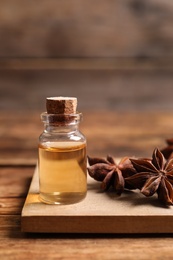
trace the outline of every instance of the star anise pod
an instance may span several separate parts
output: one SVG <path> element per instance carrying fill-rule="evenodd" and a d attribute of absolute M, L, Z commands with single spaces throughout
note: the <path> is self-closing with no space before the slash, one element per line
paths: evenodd
<path fill-rule="evenodd" d="M 156 192 L 157 192 L 159 200 L 166 204 L 172 204 L 173 206 L 173 159 L 166 160 L 161 152 L 156 148 L 153 153 L 152 158 L 149 162 L 149 160 L 137 159 L 130 159 L 130 160 L 137 172 L 137 173 L 132 176 L 125 178 L 125 182 L 136 188 L 140 189 L 142 194 L 146 196 L 151 196 Z"/>
<path fill-rule="evenodd" d="M 102 190 L 107 190 L 112 186 L 115 190 L 118 195 L 119 195 L 123 192 L 124 188 L 124 176 L 130 176 L 135 173 L 135 170 L 132 165 L 129 159 L 129 158 L 126 157 L 121 160 L 119 164 L 116 163 L 114 159 L 110 156 L 107 156 L 107 159 L 96 158 L 92 158 L 88 157 L 88 161 L 90 166 L 88 168 L 88 172 L 91 177 L 98 181 L 102 182 L 101 187 Z"/>
<path fill-rule="evenodd" d="M 167 146 L 161 150 L 162 153 L 166 159 L 168 159 L 173 158 L 173 137 L 172 139 L 168 139 L 166 140 Z"/>

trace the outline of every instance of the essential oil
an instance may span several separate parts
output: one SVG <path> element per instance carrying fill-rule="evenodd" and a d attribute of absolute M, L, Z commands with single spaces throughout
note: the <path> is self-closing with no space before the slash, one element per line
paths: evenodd
<path fill-rule="evenodd" d="M 86 185 L 86 143 L 66 142 L 60 142 L 58 143 L 51 143 L 51 147 L 45 143 L 44 145 L 39 145 L 39 159 L 40 181 L 40 198 L 43 202 L 50 203 L 60 204 L 71 203 L 77 202 L 83 199 L 86 195 L 87 186 Z"/>

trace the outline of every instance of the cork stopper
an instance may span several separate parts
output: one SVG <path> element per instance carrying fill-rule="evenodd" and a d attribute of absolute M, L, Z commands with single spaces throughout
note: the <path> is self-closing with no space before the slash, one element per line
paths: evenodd
<path fill-rule="evenodd" d="M 65 115 L 76 114 L 77 104 L 77 98 L 73 97 L 48 97 L 46 100 L 46 105 L 47 113 L 50 114 L 58 114 Z"/>

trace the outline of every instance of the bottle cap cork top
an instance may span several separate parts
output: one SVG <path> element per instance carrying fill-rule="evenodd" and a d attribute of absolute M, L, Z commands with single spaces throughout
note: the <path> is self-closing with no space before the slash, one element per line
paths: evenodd
<path fill-rule="evenodd" d="M 50 114 L 64 114 L 68 115 L 72 114 L 76 114 L 77 104 L 77 98 L 75 97 L 63 97 L 59 96 L 61 97 L 50 97 L 46 98 L 46 105 L 47 113 Z"/>

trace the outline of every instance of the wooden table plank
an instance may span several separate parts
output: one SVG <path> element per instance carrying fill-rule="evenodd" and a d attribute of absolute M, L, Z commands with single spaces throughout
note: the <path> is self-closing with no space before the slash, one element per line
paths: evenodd
<path fill-rule="evenodd" d="M 68 235 L 62 237 L 58 235 L 52 236 L 43 234 L 41 237 L 37 235 L 20 238 L 9 237 L 8 239 L 0 239 L 1 244 L 0 247 L 0 255 L 1 259 L 5 260 L 18 259 L 32 259 L 36 258 L 43 259 L 74 259 L 72 260 L 81 259 L 103 259 L 107 260 L 122 259 L 135 259 L 136 257 L 141 260 L 146 259 L 171 259 L 173 255 L 172 250 L 172 238 L 170 237 L 167 238 L 163 237 L 139 237 L 105 236 L 107 235 L 98 237 L 93 235 L 93 237 L 78 236 L 74 236 L 69 237 Z"/>
<path fill-rule="evenodd" d="M 23 207 L 25 201 L 25 197 L 6 197 L 4 198 L 0 197 L 0 215 L 19 215 L 22 207 Z"/>
<path fill-rule="evenodd" d="M 28 189 L 30 185 L 31 178 L 33 174 L 33 167 L 29 168 L 31 167 L 26 168 L 24 167 L 15 167 L 17 168 L 9 167 L 1 167 L 0 172 L 0 178 L 1 182 L 0 189 L 0 199 L 5 198 L 12 198 L 25 197 L 27 193 Z"/>

